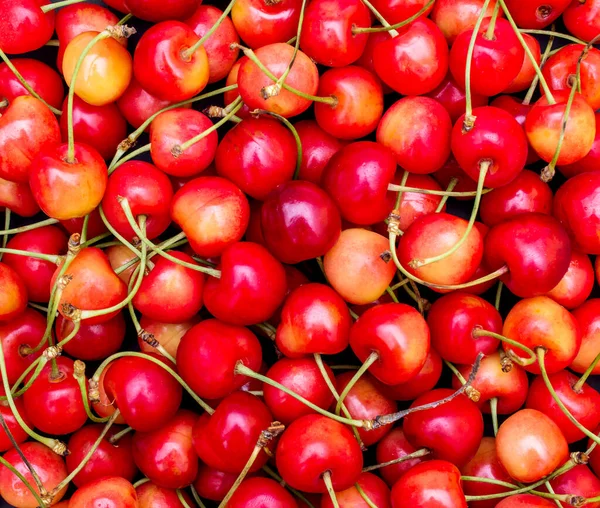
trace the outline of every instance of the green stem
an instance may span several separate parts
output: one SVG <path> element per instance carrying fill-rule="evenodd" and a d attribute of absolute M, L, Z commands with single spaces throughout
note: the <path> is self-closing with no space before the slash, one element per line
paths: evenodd
<path fill-rule="evenodd" d="M 510 349 L 507 353 L 510 359 L 522 366 L 531 365 L 537 361 L 536 353 L 528 347 L 518 342 L 503 335 L 476 327 L 472 330 L 472 336 L 476 338 L 484 336 L 487 337 L 491 337 L 508 344 L 523 351 L 530 358 L 522 358 L 514 354 L 510 354 Z"/>
<path fill-rule="evenodd" d="M 451 191 L 428 189 L 424 189 L 393 184 L 388 184 L 388 190 L 398 192 L 410 192 L 431 195 L 454 197 L 473 197 L 477 195 L 477 191 Z M 486 194 L 492 191 L 494 189 L 484 189 L 481 194 Z"/>
<path fill-rule="evenodd" d="M 391 287 L 388 286 L 386 289 L 386 292 L 391 298 L 394 303 L 399 303 L 398 297 L 396 295 L 394 291 Z"/>
<path fill-rule="evenodd" d="M 499 311 L 502 293 L 502 292 L 504 285 L 502 281 L 499 281 L 497 288 L 495 299 L 495 309 Z"/>
<path fill-rule="evenodd" d="M 54 47 L 59 47 L 60 45 L 60 44 L 59 40 L 55 39 L 51 40 L 49 40 L 45 45 L 45 46 Z"/>
<path fill-rule="evenodd" d="M 48 360 L 45 355 L 42 355 L 35 360 L 35 361 L 31 363 L 19 378 L 14 384 L 11 390 L 13 397 L 16 398 L 20 396 L 25 393 L 37 378 L 46 364 Z M 21 390 L 17 390 L 18 387 L 32 370 L 36 369 L 33 374 L 28 380 Z M 6 396 L 1 396 L 0 400 L 7 400 Z"/>
<path fill-rule="evenodd" d="M 38 493 L 22 474 L 9 462 L 7 460 L 0 456 L 0 463 L 12 472 L 26 487 L 31 493 L 40 507 L 48 506 L 46 502 L 42 499 Z"/>
<path fill-rule="evenodd" d="M 446 194 L 445 194 L 440 201 L 435 211 L 435 213 L 441 213 L 450 195 Z M 458 178 L 454 177 L 452 177 L 446 189 L 446 192 L 452 192 L 458 183 Z"/>
<path fill-rule="evenodd" d="M 191 487 L 190 488 L 192 493 L 192 495 L 195 501 L 200 508 L 206 508 L 195 488 L 193 484 L 189 486 Z"/>
<path fill-rule="evenodd" d="M 144 153 L 150 152 L 151 148 L 151 144 L 149 143 L 141 147 L 140 147 L 121 158 L 113 165 L 112 164 L 108 171 L 109 176 L 119 167 L 123 164 L 131 160 Z"/>
<path fill-rule="evenodd" d="M 79 360 L 75 360 L 73 377 L 77 381 L 80 391 L 85 411 L 90 420 L 96 423 L 104 423 L 110 420 L 110 417 L 103 417 L 105 418 L 98 417 L 93 413 L 90 406 L 86 380 L 85 375 L 85 364 Z"/>
<path fill-rule="evenodd" d="M 59 223 L 60 222 L 56 219 L 49 218 L 40 222 L 8 230 L 0 231 L 0 236 L 13 235 L 24 232 L 47 226 L 52 225 Z"/>
<path fill-rule="evenodd" d="M 462 385 L 466 384 L 466 380 L 464 377 L 460 372 L 455 366 L 455 365 L 450 362 L 446 360 L 443 361 L 446 365 L 451 371 L 458 379 L 461 384 Z"/>
<path fill-rule="evenodd" d="M 572 42 L 577 44 L 586 45 L 586 42 L 582 40 L 572 36 L 568 34 L 558 32 L 551 30 L 546 30 L 524 29 L 518 29 L 522 33 L 538 35 L 545 35 L 553 37 L 561 38 Z"/>
<path fill-rule="evenodd" d="M 328 470 L 323 473 L 322 478 L 326 486 L 327 491 L 330 498 L 334 507 L 335 508 L 340 508 L 336 496 L 333 486 L 331 478 L 331 472 Z"/>
<path fill-rule="evenodd" d="M 84 218 L 81 232 L 80 237 L 80 242 L 81 244 L 85 244 L 87 239 L 87 235 L 89 222 L 90 218 L 90 214 L 86 214 Z"/>
<path fill-rule="evenodd" d="M 61 8 L 62 7 L 79 3 L 86 1 L 87 0 L 64 0 L 60 1 L 41 6 L 41 8 L 42 12 L 46 13 L 55 9 Z"/>
<path fill-rule="evenodd" d="M 368 33 L 387 32 L 391 30 L 396 30 L 405 26 L 411 23 L 420 17 L 428 11 L 432 7 L 436 0 L 429 0 L 419 11 L 405 20 L 398 23 L 386 26 L 378 27 L 352 27 L 352 34 L 354 35 L 364 33 Z"/>
<path fill-rule="evenodd" d="M 380 508 L 376 505 L 375 505 L 364 491 L 358 482 L 355 482 L 355 487 L 360 495 L 367 505 L 371 508 Z"/>
<path fill-rule="evenodd" d="M 129 426 L 124 429 L 114 434 L 108 439 L 109 443 L 114 445 L 115 444 L 124 436 L 129 433 L 133 431 L 132 427 L 129 427 Z"/>
<path fill-rule="evenodd" d="M 136 488 L 146 483 L 150 482 L 150 479 L 148 478 L 142 478 L 133 484 L 134 489 L 138 489 Z"/>
<path fill-rule="evenodd" d="M 81 242 L 82 247 L 89 246 L 96 244 L 101 241 L 111 236 L 111 232 L 107 232 L 88 240 L 85 242 Z M 120 245 L 120 242 L 117 243 Z"/>
<path fill-rule="evenodd" d="M 497 2 L 496 4 L 493 11 L 492 16 L 487 29 L 485 36 L 486 39 L 490 40 L 494 40 L 494 33 L 496 21 L 499 13 L 500 6 Z"/>
<path fill-rule="evenodd" d="M 186 501 L 183 495 L 182 490 L 178 489 L 177 488 L 176 492 L 178 499 L 183 506 L 185 508 L 191 508 L 189 504 Z"/>
<path fill-rule="evenodd" d="M 495 436 L 497 435 L 499 427 L 498 422 L 498 413 L 497 409 L 498 403 L 498 398 L 496 397 L 492 397 L 489 402 L 490 406 L 490 409 L 492 420 L 494 435 Z"/>
<path fill-rule="evenodd" d="M 373 351 L 357 371 L 346 386 L 341 393 L 336 405 L 335 410 L 335 415 L 340 415 L 341 410 L 341 406 L 345 398 L 354 386 L 358 381 L 376 361 L 380 359 L 379 353 Z"/>
<path fill-rule="evenodd" d="M 5 213 L 4 230 L 10 230 L 11 211 L 10 209 L 6 208 Z M 5 249 L 8 242 L 8 235 L 7 237 L 6 235 L 2 237 L 2 249 Z M 1 262 L 3 256 L 3 252 L 0 252 L 0 260 Z"/>
<path fill-rule="evenodd" d="M 537 73 L 533 79 L 531 84 L 523 100 L 522 104 L 529 105 L 534 94 L 537 88 L 539 80 Z M 550 36 L 540 62 L 540 67 L 543 67 L 550 55 L 554 41 L 554 36 Z M 554 30 L 554 23 L 551 28 Z"/>
<path fill-rule="evenodd" d="M 426 448 L 423 448 L 416 451 L 406 455 L 386 462 L 363 468 L 362 472 L 368 472 L 407 461 L 426 456 L 430 454 L 430 450 Z"/>
<path fill-rule="evenodd" d="M 103 206 L 101 204 L 98 209 L 101 218 L 104 224 L 110 232 L 112 234 L 138 258 L 141 258 L 141 252 L 121 235 L 116 231 L 107 219 L 103 210 Z M 135 219 L 133 219 L 133 223 L 136 224 Z"/>
<path fill-rule="evenodd" d="M 573 387 L 573 392 L 579 393 L 582 389 L 589 376 L 592 374 L 595 368 L 600 360 L 600 352 L 588 367 L 586 370 Z"/>
<path fill-rule="evenodd" d="M 6 248 L 0 248 L 0 255 L 5 253 L 15 255 L 24 256 L 49 262 L 54 264 L 59 265 L 64 258 L 63 256 L 47 254 L 42 253 L 25 251 L 21 250 Z M 4 237 L 5 239 L 8 237 Z"/>
<path fill-rule="evenodd" d="M 184 51 L 182 51 L 181 56 L 185 61 L 189 61 L 197 50 L 207 41 L 219 27 L 228 15 L 233 7 L 236 0 L 231 0 L 221 15 L 208 31 L 192 46 Z"/>

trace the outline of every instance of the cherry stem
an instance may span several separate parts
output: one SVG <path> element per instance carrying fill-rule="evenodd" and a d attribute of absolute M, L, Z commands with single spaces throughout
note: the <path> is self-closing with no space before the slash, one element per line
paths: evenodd
<path fill-rule="evenodd" d="M 305 93 L 283 82 L 282 88 L 294 94 L 307 100 L 328 104 L 333 107 L 336 107 L 338 103 L 338 99 L 334 96 L 324 97 L 320 97 L 308 94 Z M 244 54 L 247 57 L 270 79 L 274 82 L 277 82 L 278 78 L 268 69 L 265 66 L 258 58 L 252 50 L 234 42 L 230 47 L 235 48 L 239 48 Z"/>
<path fill-rule="evenodd" d="M 328 388 L 333 395 L 336 401 L 339 400 L 340 396 L 336 388 L 332 382 L 325 368 L 324 363 L 320 354 L 314 353 L 314 358 L 322 377 L 324 380 Z M 355 437 L 358 443 L 362 450 L 366 450 L 357 428 L 352 426 L 352 430 Z M 341 409 L 345 417 L 352 420 L 352 417 L 346 406 L 342 401 L 341 405 Z"/>
<path fill-rule="evenodd" d="M 55 39 L 51 40 L 49 40 L 45 45 L 45 46 L 54 47 L 59 47 L 60 45 L 60 44 L 59 40 Z"/>
<path fill-rule="evenodd" d="M 446 194 L 445 194 L 440 201 L 435 211 L 435 213 L 440 213 L 443 209 L 450 195 Z M 452 192 L 458 183 L 458 178 L 454 177 L 452 177 L 447 187 L 445 192 L 448 193 L 448 192 Z"/>
<path fill-rule="evenodd" d="M 90 407 L 89 400 L 88 390 L 87 390 L 85 374 L 85 363 L 77 359 L 74 364 L 74 370 L 73 377 L 77 382 L 80 390 L 85 411 L 89 419 L 96 423 L 104 423 L 108 421 L 111 417 L 103 417 L 105 418 L 98 417 L 93 413 Z"/>
<path fill-rule="evenodd" d="M 331 501 L 334 508 L 340 508 L 336 496 L 333 486 L 331 478 L 331 472 L 328 470 L 323 473 L 322 478 L 326 486 L 327 491 Z"/>
<path fill-rule="evenodd" d="M 50 494 L 55 495 L 63 488 L 71 482 L 79 472 L 83 469 L 102 442 L 116 419 L 119 416 L 120 412 L 117 408 L 112 416 L 107 421 L 101 433 L 76 468 L 53 489 Z"/>
<path fill-rule="evenodd" d="M 545 364 L 545 357 L 546 351 L 544 347 L 539 347 L 536 349 L 538 362 L 543 380 L 549 392 L 563 413 L 569 420 L 576 427 L 585 435 L 596 443 L 600 444 L 600 437 L 586 428 L 580 423 L 576 419 L 564 404 L 554 389 L 548 375 Z"/>
<path fill-rule="evenodd" d="M 499 427 L 498 420 L 498 412 L 497 408 L 498 404 L 498 398 L 496 397 L 492 397 L 489 401 L 490 407 L 490 411 L 492 420 L 494 435 L 495 436 L 497 435 Z"/>
<path fill-rule="evenodd" d="M 279 475 L 269 467 L 266 464 L 262 469 L 270 476 L 285 487 L 287 488 L 310 508 L 315 508 L 313 504 L 299 491 L 287 485 Z"/>
<path fill-rule="evenodd" d="M 128 426 L 128 427 L 113 435 L 108 439 L 109 443 L 114 445 L 115 444 L 124 436 L 129 433 L 133 431 L 133 428 Z"/>
<path fill-rule="evenodd" d="M 368 33 L 387 32 L 391 30 L 396 30 L 405 26 L 411 23 L 420 17 L 428 11 L 432 7 L 436 0 L 429 0 L 418 12 L 406 19 L 398 23 L 386 26 L 378 27 L 352 27 L 352 34 L 354 35 L 364 33 Z"/>
<path fill-rule="evenodd" d="M 286 118 L 276 113 L 265 110 L 259 109 L 254 110 L 249 113 L 255 116 L 264 115 L 268 115 L 278 120 L 282 123 L 289 129 L 293 136 L 296 143 L 297 152 L 296 165 L 295 171 L 293 177 L 294 180 L 298 179 L 302 163 L 302 159 L 303 153 L 301 140 L 294 125 Z"/>
<path fill-rule="evenodd" d="M 190 487 L 194 500 L 200 508 L 206 508 L 206 507 L 202 501 L 193 484 L 191 484 Z"/>
<path fill-rule="evenodd" d="M 357 371 L 343 390 L 338 398 L 337 403 L 335 409 L 335 414 L 340 415 L 341 410 L 341 406 L 345 398 L 354 386 L 373 364 L 380 359 L 379 353 L 373 350 L 369 355 L 365 361 Z"/>
<path fill-rule="evenodd" d="M 0 255 L 5 253 L 28 257 L 43 260 L 58 265 L 64 260 L 64 256 L 47 254 L 7 248 L 0 248 Z M 4 237 L 5 239 L 8 237 Z"/>
<path fill-rule="evenodd" d="M 99 383 L 100 376 L 103 370 L 113 361 L 123 357 L 135 357 L 147 360 L 161 367 L 174 377 L 179 383 L 192 397 L 204 411 L 211 415 L 214 413 L 214 409 L 204 402 L 189 386 L 172 368 L 159 359 L 147 354 L 143 353 L 128 351 L 123 351 L 114 354 L 104 360 L 100 366 L 99 366 L 91 380 L 92 383 L 96 385 Z"/>
<path fill-rule="evenodd" d="M 256 328 L 257 328 L 263 332 L 269 340 L 274 341 L 275 341 L 276 334 L 276 330 L 273 326 L 266 322 L 263 323 L 255 324 Z"/>
<path fill-rule="evenodd" d="M 497 288 L 495 299 L 495 309 L 499 311 L 501 300 L 502 292 L 504 285 L 502 281 L 499 281 Z"/>
<path fill-rule="evenodd" d="M 5 213 L 4 230 L 6 230 L 10 229 L 11 211 L 10 209 L 6 208 Z M 8 242 L 8 235 L 7 237 L 6 235 L 2 237 L 2 249 L 5 249 Z M 2 260 L 3 254 L 5 252 L 0 252 L 0 261 Z"/>
<path fill-rule="evenodd" d="M 546 487 L 549 493 L 554 495 L 556 494 L 551 485 L 550 482 L 546 481 L 545 483 L 545 487 Z M 556 504 L 558 508 L 562 508 L 562 504 L 558 499 L 554 498 L 553 500 L 555 504 Z M 572 502 L 568 502 L 568 504 L 572 506 Z M 580 497 L 582 496 L 578 496 L 578 498 Z"/>
<path fill-rule="evenodd" d="M 494 33 L 496 21 L 498 16 L 500 7 L 499 3 L 496 3 L 486 32 L 484 36 L 486 39 L 490 40 L 494 40 Z"/>
<path fill-rule="evenodd" d="M 149 333 L 142 328 L 137 317 L 131 300 L 128 304 L 128 310 L 138 336 L 145 343 L 149 345 L 155 349 L 163 356 L 168 359 L 174 364 L 176 364 L 176 359 L 167 352 L 166 350 L 155 337 L 153 334 Z M 131 279 L 129 284 L 131 288 L 132 280 Z"/>
<path fill-rule="evenodd" d="M 32 495 L 35 499 L 40 507 L 48 506 L 48 503 L 40 497 L 40 495 L 27 480 L 12 464 L 2 457 L 0 455 L 0 464 L 10 470 L 26 487 L 30 491 Z"/>
<path fill-rule="evenodd" d="M 539 79 L 537 75 L 535 75 L 529 88 L 523 100 L 522 104 L 529 105 L 538 85 Z M 540 62 L 540 67 L 543 67 L 551 53 L 553 42 L 554 44 L 554 36 L 550 36 Z M 554 23 L 551 28 L 554 29 Z"/>
<path fill-rule="evenodd" d="M 125 163 L 135 158 L 140 155 L 151 151 L 151 144 L 149 143 L 144 145 L 129 153 L 125 156 L 119 159 L 115 164 L 110 167 L 108 172 L 109 176 L 120 166 Z"/>
<path fill-rule="evenodd" d="M 392 28 L 390 24 L 378 11 L 370 2 L 369 0 L 361 0 L 365 5 L 377 19 L 383 27 L 385 27 L 392 37 L 392 38 L 397 36 L 400 34 L 393 28 Z"/>
<path fill-rule="evenodd" d="M 181 53 L 182 60 L 188 61 L 192 58 L 194 54 L 213 34 L 227 17 L 234 5 L 236 0 L 231 0 L 221 15 L 209 30 L 192 46 Z"/>
<path fill-rule="evenodd" d="M 472 61 L 476 42 L 482 22 L 486 14 L 490 1 L 491 0 L 485 0 L 475 24 L 471 36 L 467 52 L 465 71 L 465 116 L 463 122 L 463 132 L 469 132 L 473 127 L 476 119 L 472 113 L 471 73 Z"/>
<path fill-rule="evenodd" d="M 5 98 L 0 101 L 0 108 L 4 108 L 8 107 L 10 103 L 9 103 L 8 99 Z"/>
<path fill-rule="evenodd" d="M 446 365 L 457 378 L 461 384 L 462 385 L 466 384 L 466 380 L 464 377 L 456 367 L 455 365 L 450 362 L 446 360 L 443 361 Z"/>
<path fill-rule="evenodd" d="M 362 472 L 368 472 L 382 468 L 400 463 L 417 458 L 423 457 L 428 455 L 432 452 L 427 448 L 423 448 L 416 451 L 406 455 L 386 462 L 363 468 Z"/>
<path fill-rule="evenodd" d="M 42 12 L 46 13 L 55 9 L 74 4 L 80 3 L 85 1 L 87 0 L 63 0 L 61 1 L 60 1 L 41 6 L 41 8 Z"/>
<path fill-rule="evenodd" d="M 573 387 L 573 390 L 578 394 L 582 389 L 589 376 L 592 374 L 595 368 L 600 361 L 600 352 L 591 363 Z"/>
<path fill-rule="evenodd" d="M 17 79 L 30 95 L 39 100 L 52 111 L 55 115 L 61 115 L 63 112 L 55 108 L 46 102 L 31 86 L 17 69 L 5 53 L 0 48 L 0 57 L 11 71 Z"/>
<path fill-rule="evenodd" d="M 50 225 L 59 223 L 59 220 L 50 218 L 39 222 L 16 228 L 10 229 L 11 230 L 5 229 L 4 231 L 0 231 L 0 236 L 12 235 L 32 230 Z"/>
<path fill-rule="evenodd" d="M 404 286 L 411 281 L 407 278 L 402 278 L 398 283 L 390 287 L 391 290 L 393 291 Z"/>
<path fill-rule="evenodd" d="M 475 326 L 472 332 L 472 336 L 475 338 L 484 337 L 491 337 L 521 350 L 529 356 L 529 358 L 523 358 L 517 355 L 511 350 L 506 351 L 507 354 L 512 361 L 522 366 L 526 366 L 534 364 L 537 360 L 536 353 L 528 347 L 516 341 L 505 336 L 491 331 L 485 330 L 478 326 Z"/>
<path fill-rule="evenodd" d="M 521 45 L 535 70 L 545 95 L 548 104 L 555 104 L 556 102 L 544 77 L 538 64 L 529 47 L 525 41 L 509 10 L 506 5 L 504 0 L 498 0 L 505 14 L 507 20 L 510 24 Z"/>
<path fill-rule="evenodd" d="M 387 191 L 404 192 L 410 192 L 423 194 L 428 195 L 444 196 L 453 197 L 474 197 L 477 195 L 477 191 L 451 191 L 445 190 L 423 189 L 419 188 L 393 184 L 388 184 Z M 486 194 L 494 190 L 490 188 L 488 189 L 483 189 L 481 194 Z"/>
<path fill-rule="evenodd" d="M 11 392 L 14 398 L 18 397 L 25 393 L 37 378 L 43 368 L 47 364 L 48 358 L 44 355 L 42 355 L 32 362 L 19 378 L 12 387 Z M 21 389 L 17 391 L 18 386 L 25 380 L 28 374 L 35 369 L 34 373 L 28 380 L 26 384 Z M 1 396 L 0 400 L 7 400 L 6 396 Z"/>
<path fill-rule="evenodd" d="M 184 508 L 191 508 L 190 506 L 185 499 L 183 495 L 183 491 L 180 489 L 176 489 L 175 491 L 178 499 Z"/>
<path fill-rule="evenodd" d="M 362 488 L 358 482 L 357 481 L 354 485 L 360 495 L 365 502 L 369 507 L 370 508 L 379 508 L 378 506 L 373 503 L 366 493 Z"/>
<path fill-rule="evenodd" d="M 473 228 L 478 211 L 481 199 L 484 181 L 487 173 L 492 164 L 492 161 L 486 159 L 479 163 L 479 175 L 476 194 L 470 218 L 466 228 L 461 238 L 449 249 L 441 254 L 420 260 L 418 259 L 413 259 L 409 264 L 410 267 L 415 268 L 419 268 L 445 259 L 453 254 L 465 243 Z"/>
<path fill-rule="evenodd" d="M 126 246 L 138 259 L 138 261 L 141 256 L 141 252 L 132 244 L 127 240 L 119 233 L 115 230 L 106 217 L 102 206 L 101 204 L 98 208 L 100 216 L 104 224 L 110 232 L 112 234 L 120 241 L 122 245 Z M 134 217 L 130 224 L 133 223 L 137 228 L 137 224 Z"/>
<path fill-rule="evenodd" d="M 586 45 L 587 43 L 582 40 L 567 34 L 558 32 L 551 30 L 546 30 L 524 29 L 519 29 L 520 33 L 545 35 L 553 37 L 561 38 L 572 42 L 577 44 Z"/>
<path fill-rule="evenodd" d="M 461 476 L 462 481 L 485 483 L 501 486 L 506 488 L 513 489 L 512 491 L 478 496 L 465 496 L 467 502 L 480 501 L 505 498 L 520 494 L 528 493 L 549 499 L 556 499 L 570 504 L 573 506 L 582 506 L 580 505 L 572 505 L 570 501 L 575 497 L 580 497 L 567 494 L 560 495 L 533 490 L 537 487 L 544 484 L 549 480 L 544 479 L 534 484 L 522 487 L 506 482 L 490 478 L 467 476 Z"/>
<path fill-rule="evenodd" d="M 479 391 L 472 386 L 468 386 L 465 391 L 465 393 L 468 397 L 468 398 L 474 402 L 479 402 L 481 395 Z M 443 361 L 458 379 L 461 385 L 465 385 L 467 382 L 464 377 L 452 363 L 446 360 Z"/>
<path fill-rule="evenodd" d="M 164 241 L 157 245 L 157 249 L 158 248 L 162 250 L 168 248 L 175 248 L 186 244 L 188 241 L 183 232 L 180 233 Z M 136 265 L 139 261 L 139 257 L 135 254 L 134 257 L 126 263 L 114 270 L 117 275 L 123 272 L 132 266 Z M 147 266 L 151 269 L 154 265 L 150 260 L 158 254 L 156 252 L 152 252 L 147 255 Z M 120 245 L 120 242 L 116 242 L 117 245 Z"/>
<path fill-rule="evenodd" d="M 219 508 L 223 508 L 227 506 L 227 504 L 252 467 L 256 459 L 262 450 L 275 438 L 284 431 L 284 425 L 277 421 L 271 423 L 268 429 L 262 431 L 250 456 L 247 461 L 247 462 L 230 489 L 219 505 Z"/>

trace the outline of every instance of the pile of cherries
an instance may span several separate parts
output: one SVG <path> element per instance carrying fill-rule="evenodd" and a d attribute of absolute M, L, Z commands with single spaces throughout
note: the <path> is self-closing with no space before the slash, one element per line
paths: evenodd
<path fill-rule="evenodd" d="M 181 508 L 213 506 L 236 508 L 457 508 L 600 507 L 600 393 L 589 384 L 600 371 L 600 298 L 592 298 L 599 275 L 600 221 L 600 95 L 600 0 L 234 0 L 219 7 L 192 0 L 105 0 L 108 7 L 76 0 L 0 0 L 0 209 L 4 217 L 0 249 L 0 497 L 12 507 Z"/>

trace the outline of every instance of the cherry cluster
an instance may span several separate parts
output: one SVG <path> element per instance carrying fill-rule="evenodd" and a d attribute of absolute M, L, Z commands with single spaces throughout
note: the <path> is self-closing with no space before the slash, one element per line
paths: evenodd
<path fill-rule="evenodd" d="M 600 106 L 600 0 L 233 0 L 222 9 L 196 0 L 105 0 L 107 7 L 78 0 L 0 0 L 0 207 L 5 217 L 0 239 L 0 497 L 14 507 L 186 508 L 212 506 L 235 508 L 459 508 L 600 507 L 600 394 L 587 382 L 600 372 L 600 298 L 592 298 L 600 272 L 600 235 Z"/>

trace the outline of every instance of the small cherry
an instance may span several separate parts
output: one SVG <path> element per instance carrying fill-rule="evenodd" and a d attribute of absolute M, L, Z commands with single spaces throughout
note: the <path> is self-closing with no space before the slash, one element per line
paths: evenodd
<path fill-rule="evenodd" d="M 581 347 L 569 367 L 576 372 L 583 374 L 591 364 L 598 353 L 598 347 L 600 344 L 600 299 L 594 298 L 587 301 L 572 312 L 581 333 Z M 591 374 L 600 374 L 600 364 L 594 367 Z"/>
<path fill-rule="evenodd" d="M 28 299 L 27 290 L 25 283 L 15 270 L 5 263 L 0 263 L 0 284 L 3 290 L 0 296 L 0 323 L 5 322 L 10 322 L 25 311 Z"/>
<path fill-rule="evenodd" d="M 151 508 L 157 506 L 165 508 L 185 508 L 185 505 L 179 500 L 178 491 L 161 487 L 158 486 L 151 482 L 146 482 L 135 488 L 139 506 L 139 508 Z M 183 497 L 188 506 L 192 506 L 193 502 L 190 496 L 184 491 L 179 491 L 179 492 Z"/>
<path fill-rule="evenodd" d="M 374 474 L 367 472 L 362 472 L 355 485 L 345 490 L 336 492 L 335 495 L 339 508 L 370 508 L 373 504 L 379 508 L 390 508 L 390 490 L 383 480 Z M 329 496 L 323 496 L 321 503 L 320 508 L 335 508 Z M 363 493 L 360 493 L 356 485 L 360 487 Z M 364 495 L 369 499 L 369 503 L 366 501 Z"/>
<path fill-rule="evenodd" d="M 547 295 L 558 303 L 569 310 L 574 309 L 582 305 L 588 298 L 593 290 L 594 282 L 594 272 L 592 263 L 588 255 L 573 250 L 571 254 L 571 260 L 567 271 L 561 280 Z"/>
<path fill-rule="evenodd" d="M 44 12 L 41 8 L 51 2 L 44 0 L 22 0 L 15 2 L 8 0 L 3 0 L 0 4 L 0 10 L 3 14 L 0 24 L 0 49 L 6 53 L 13 54 L 20 54 L 30 52 L 42 47 L 50 40 L 54 31 L 55 21 L 55 11 Z"/>
<path fill-rule="evenodd" d="M 135 508 L 139 506 L 136 492 L 132 484 L 123 478 L 115 476 L 106 476 L 87 484 L 76 491 L 69 501 L 69 508 L 85 508 L 96 505 L 101 503 L 116 508 Z"/>

